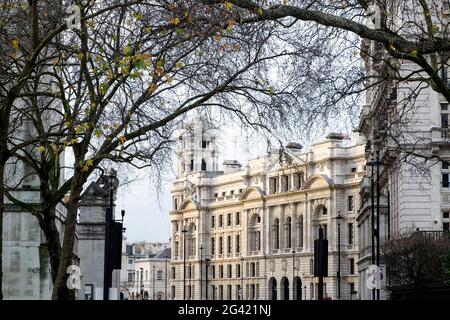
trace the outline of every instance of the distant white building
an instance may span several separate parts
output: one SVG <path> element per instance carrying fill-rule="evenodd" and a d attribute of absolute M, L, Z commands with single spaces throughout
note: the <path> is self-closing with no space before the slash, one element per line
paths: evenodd
<path fill-rule="evenodd" d="M 224 162 L 223 171 L 219 171 L 217 142 L 214 130 L 198 118 L 181 133 L 177 177 L 172 186 L 173 209 L 170 213 L 172 228 L 171 299 L 247 299 L 251 300 L 268 299 L 300 300 L 317 298 L 318 279 L 313 276 L 313 241 L 318 238 L 318 229 L 323 228 L 329 243 L 329 273 L 325 281 L 324 295 L 328 299 L 353 299 L 357 297 L 358 285 L 357 271 L 358 243 L 356 228 L 356 211 L 359 206 L 359 184 L 365 172 L 364 142 L 356 135 L 353 145 L 344 145 L 342 134 L 330 134 L 325 141 L 312 145 L 309 150 L 303 150 L 299 144 L 289 144 L 281 163 L 279 152 L 250 161 L 245 167 L 233 160 Z M 338 252 L 338 221 L 340 221 L 341 247 L 341 274 L 340 295 L 337 288 Z"/>
<path fill-rule="evenodd" d="M 145 258 L 138 258 L 134 259 L 134 277 L 129 278 L 133 280 L 130 284 L 129 290 L 130 294 L 129 299 L 138 300 L 167 300 L 169 297 L 169 292 L 170 288 L 169 279 L 171 251 L 170 247 L 165 247 L 155 254 Z"/>

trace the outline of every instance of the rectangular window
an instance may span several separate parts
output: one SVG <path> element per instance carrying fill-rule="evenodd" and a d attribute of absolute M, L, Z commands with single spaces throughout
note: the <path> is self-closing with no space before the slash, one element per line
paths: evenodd
<path fill-rule="evenodd" d="M 354 261 L 353 257 L 352 259 L 351 257 L 349 260 L 349 266 L 350 274 L 353 274 L 351 275 L 355 274 Z"/>
<path fill-rule="evenodd" d="M 162 280 L 163 278 L 163 271 L 162 270 L 158 270 L 157 273 L 157 280 Z"/>
<path fill-rule="evenodd" d="M 231 217 L 231 213 L 228 213 L 227 216 L 227 226 L 231 226 L 232 222 L 230 221 L 232 220 Z"/>
<path fill-rule="evenodd" d="M 442 185 L 444 188 L 448 188 L 449 186 L 449 174 L 447 173 L 443 173 L 442 176 Z"/>
<path fill-rule="evenodd" d="M 449 212 L 450 211 L 447 211 L 443 212 L 443 217 L 444 219 L 448 219 L 450 217 Z"/>
<path fill-rule="evenodd" d="M 270 178 L 269 179 L 269 192 L 270 194 L 277 193 L 278 191 L 278 177 L 272 177 Z"/>
<path fill-rule="evenodd" d="M 207 148 L 207 141 L 203 140 L 202 141 L 202 148 L 205 149 Z"/>
<path fill-rule="evenodd" d="M 176 279 L 176 271 L 175 267 L 172 267 L 171 270 L 171 279 Z"/>
<path fill-rule="evenodd" d="M 211 270 L 212 278 L 215 279 L 216 277 L 215 266 L 211 266 Z"/>
<path fill-rule="evenodd" d="M 236 278 L 240 278 L 241 276 L 241 266 L 242 265 L 238 264 L 236 266 Z"/>
<path fill-rule="evenodd" d="M 240 225 L 240 212 L 236 212 L 235 220 L 235 224 L 238 225 Z"/>
<path fill-rule="evenodd" d="M 225 278 L 224 277 L 223 265 L 220 265 L 219 268 L 219 278 L 221 279 Z"/>
<path fill-rule="evenodd" d="M 219 300 L 223 300 L 223 285 L 220 285 L 219 288 Z"/>
<path fill-rule="evenodd" d="M 446 128 L 444 129 L 448 128 L 448 114 L 441 114 L 441 128 Z"/>
<path fill-rule="evenodd" d="M 211 216 L 211 228 L 215 228 L 215 216 Z"/>
<path fill-rule="evenodd" d="M 172 286 L 171 289 L 171 299 L 174 300 L 175 298 L 176 291 L 176 287 L 174 286 Z"/>
<path fill-rule="evenodd" d="M 351 168 L 351 173 L 356 173 L 357 172 L 357 168 L 356 167 L 352 167 L 354 168 Z"/>
<path fill-rule="evenodd" d="M 231 285 L 227 285 L 227 300 L 232 300 L 232 287 Z"/>
<path fill-rule="evenodd" d="M 353 244 L 353 223 L 348 223 L 348 244 L 351 245 Z"/>
<path fill-rule="evenodd" d="M 444 222 L 443 225 L 443 231 L 448 232 L 450 231 L 450 223 L 448 222 Z"/>
<path fill-rule="evenodd" d="M 225 197 L 226 196 L 226 192 L 222 192 L 222 196 Z"/>
<path fill-rule="evenodd" d="M 223 254 L 223 239 L 221 236 L 219 239 L 219 254 Z"/>
<path fill-rule="evenodd" d="M 442 161 L 442 169 L 444 170 L 448 170 L 449 168 L 449 162 L 447 161 Z"/>
<path fill-rule="evenodd" d="M 234 195 L 234 192 L 236 191 L 232 190 L 230 192 L 231 195 Z"/>
<path fill-rule="evenodd" d="M 236 300 L 241 300 L 241 287 L 240 285 L 236 285 Z"/>
<path fill-rule="evenodd" d="M 349 195 L 348 198 L 348 210 L 349 212 L 353 212 L 354 204 L 354 199 L 353 195 Z"/>
<path fill-rule="evenodd" d="M 250 266 L 250 275 L 251 277 L 255 277 L 256 275 L 256 270 L 255 263 L 251 263 Z"/>
<path fill-rule="evenodd" d="M 232 237 L 230 236 L 228 236 L 227 239 L 227 253 L 230 254 L 231 254 L 232 248 L 232 239 L 231 241 Z"/>
<path fill-rule="evenodd" d="M 215 239 L 213 236 L 211 239 L 211 254 L 214 255 L 215 253 Z"/>
<path fill-rule="evenodd" d="M 443 111 L 447 111 L 448 109 L 448 103 L 442 103 L 440 104 L 441 106 L 441 110 Z"/>
<path fill-rule="evenodd" d="M 314 273 L 314 260 L 312 259 L 310 259 L 310 275 L 313 275 Z"/>
<path fill-rule="evenodd" d="M 219 215 L 219 228 L 223 227 L 223 215 Z"/>
<path fill-rule="evenodd" d="M 227 276 L 228 278 L 232 278 L 232 265 L 227 265 Z"/>
<path fill-rule="evenodd" d="M 236 245 L 235 243 L 236 247 L 236 253 L 240 253 L 240 235 L 236 235 Z"/>
<path fill-rule="evenodd" d="M 216 198 L 218 198 L 218 193 L 215 193 L 214 196 Z"/>
<path fill-rule="evenodd" d="M 85 287 L 85 300 L 93 300 L 93 291 L 94 285 L 90 284 L 86 284 Z"/>

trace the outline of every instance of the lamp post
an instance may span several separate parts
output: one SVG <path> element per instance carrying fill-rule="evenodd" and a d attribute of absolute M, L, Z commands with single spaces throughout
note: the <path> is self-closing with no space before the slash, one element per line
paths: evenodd
<path fill-rule="evenodd" d="M 141 286 L 140 284 L 141 300 L 145 299 L 144 298 L 144 291 L 143 276 L 143 268 L 140 268 L 140 278 Z"/>
<path fill-rule="evenodd" d="M 107 180 L 107 184 L 109 188 L 109 206 L 105 212 L 105 234 L 104 257 L 104 266 L 103 289 L 103 300 L 109 300 L 109 289 L 112 284 L 112 274 L 110 258 L 111 251 L 110 247 L 111 237 L 111 225 L 113 222 L 114 198 L 114 192 L 117 188 L 119 182 L 116 176 L 115 172 L 111 172 L 110 175 L 102 177 L 104 181 Z M 124 210 L 122 213 L 122 219 L 123 221 Z"/>
<path fill-rule="evenodd" d="M 167 288 L 168 272 L 167 268 L 168 260 L 168 256 L 166 252 L 165 259 L 165 290 L 164 294 L 165 300 L 169 300 L 167 298 Z"/>
<path fill-rule="evenodd" d="M 244 271 L 243 264 L 244 259 L 242 255 L 241 255 L 240 259 L 241 265 L 240 270 L 241 268 L 240 272 L 241 280 L 241 285 L 240 296 L 241 300 L 244 300 L 244 294 L 243 296 L 244 291 L 243 276 Z"/>
<path fill-rule="evenodd" d="M 156 296 L 155 295 L 155 265 L 153 265 L 153 269 L 152 267 L 153 271 L 152 278 L 153 286 L 152 290 L 153 292 L 152 297 L 153 295 L 153 299 L 154 301 Z"/>
<path fill-rule="evenodd" d="M 293 275 L 292 282 L 292 295 L 293 299 L 291 300 L 294 300 L 295 294 L 295 253 L 296 253 L 294 249 L 292 251 L 292 277 Z M 298 297 L 297 298 L 298 300 Z"/>
<path fill-rule="evenodd" d="M 209 257 L 208 259 L 207 257 L 205 260 L 206 277 L 206 279 L 205 288 L 206 286 L 205 290 L 206 288 L 205 296 L 207 301 L 208 299 L 208 264 L 210 261 Z"/>
<path fill-rule="evenodd" d="M 383 163 L 380 159 L 380 153 L 377 149 L 376 154 L 376 160 L 375 162 L 372 156 L 372 161 L 368 162 L 371 167 L 371 191 L 372 223 L 372 264 L 376 264 L 380 268 L 380 165 L 383 165 Z M 375 201 L 374 197 L 375 193 L 374 166 L 376 166 L 376 228 L 375 230 Z M 376 293 L 376 299 L 379 300 L 380 298 L 380 289 L 372 289 L 372 300 L 375 300 L 375 291 Z M 375 236 L 376 238 L 376 248 L 375 245 Z"/>
<path fill-rule="evenodd" d="M 186 294 L 185 296 L 186 286 L 186 233 L 188 232 L 187 227 L 185 224 L 182 231 L 183 233 L 183 300 L 186 300 Z"/>
<path fill-rule="evenodd" d="M 203 268 L 202 264 L 203 258 L 202 252 L 203 254 L 203 245 L 200 245 L 200 278 L 200 300 L 202 300 L 203 296 Z"/>
<path fill-rule="evenodd" d="M 337 235 L 337 249 L 338 261 L 337 280 L 337 296 L 340 301 L 341 297 L 341 237 L 340 224 L 340 220 L 345 219 L 340 215 L 340 211 L 338 211 L 338 216 L 336 217 L 338 230 Z"/>

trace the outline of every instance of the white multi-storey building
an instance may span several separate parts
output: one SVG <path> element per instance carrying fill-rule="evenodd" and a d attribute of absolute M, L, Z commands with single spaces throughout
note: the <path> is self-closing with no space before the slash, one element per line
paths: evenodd
<path fill-rule="evenodd" d="M 305 152 L 299 144 L 289 143 L 286 153 L 275 152 L 270 155 L 252 160 L 244 167 L 234 160 L 224 162 L 222 172 L 218 167 L 218 151 L 215 132 L 197 119 L 181 134 L 177 177 L 172 186 L 173 209 L 170 213 L 172 228 L 171 299 L 317 299 L 317 279 L 313 275 L 314 240 L 318 238 L 318 229 L 323 227 L 328 243 L 328 275 L 325 279 L 324 296 L 329 299 L 357 299 L 358 285 L 356 263 L 358 252 L 355 217 L 359 202 L 359 185 L 365 170 L 364 145 L 357 134 L 353 145 L 346 146 L 340 134 L 330 134 L 325 141 L 313 145 Z M 340 229 L 340 293 L 337 289 L 338 251 L 338 229 Z"/>
<path fill-rule="evenodd" d="M 427 75 L 414 63 L 394 58 L 387 53 L 384 47 L 365 39 L 362 50 L 367 75 L 371 78 L 357 131 L 361 132 L 367 140 L 366 157 L 368 161 L 380 159 L 378 180 L 376 165 L 373 170 L 368 166 L 367 174 L 362 183 L 361 192 L 362 199 L 358 214 L 359 243 L 360 251 L 358 262 L 360 277 L 360 291 L 362 299 L 372 299 L 372 291 L 366 288 L 367 272 L 368 265 L 374 264 L 372 245 L 372 214 L 374 218 L 375 235 L 377 219 L 376 199 L 372 207 L 371 193 L 375 194 L 378 181 L 380 190 L 379 204 L 380 246 L 387 240 L 412 231 L 436 232 L 449 231 L 450 193 L 449 171 L 450 149 L 448 130 L 449 116 L 449 105 L 442 95 L 433 90 L 427 79 Z M 402 24 L 402 13 L 396 12 L 394 0 L 389 17 L 395 17 L 387 22 L 394 28 Z M 440 76 L 449 83 L 448 65 L 442 64 L 444 57 L 440 57 Z M 388 275 L 381 291 L 381 299 L 387 298 L 385 286 L 390 284 Z M 371 192 L 371 176 L 374 181 L 374 190 Z M 381 252 L 380 257 L 380 266 L 384 265 Z M 398 81 L 399 76 L 410 81 Z M 374 242 L 376 248 L 376 238 Z"/>

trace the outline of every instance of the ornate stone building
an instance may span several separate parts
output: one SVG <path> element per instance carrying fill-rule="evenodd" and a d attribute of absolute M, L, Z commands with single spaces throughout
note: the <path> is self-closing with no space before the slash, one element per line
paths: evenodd
<path fill-rule="evenodd" d="M 328 240 L 329 260 L 328 276 L 325 280 L 325 297 L 332 299 L 353 299 L 357 297 L 358 285 L 356 263 L 358 255 L 358 242 L 355 221 L 356 210 L 359 206 L 359 185 L 365 169 L 364 144 L 357 135 L 352 146 L 346 146 L 341 134 L 330 134 L 325 141 L 312 145 L 308 151 L 303 151 L 300 145 L 291 142 L 284 153 L 277 152 L 249 161 L 245 167 L 233 160 L 223 162 L 223 171 L 218 171 L 218 150 L 216 138 L 213 130 L 200 121 L 196 121 L 181 134 L 177 178 L 172 185 L 173 209 L 170 213 L 172 226 L 171 299 L 316 299 L 318 278 L 313 277 L 313 257 L 314 239 L 318 238 L 318 229 L 322 227 Z M 341 276 L 340 295 L 337 288 L 338 254 L 338 228 L 340 232 L 340 264 Z"/>

